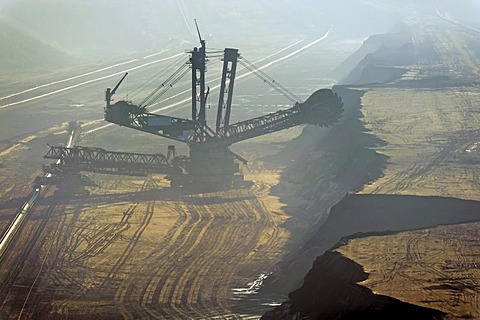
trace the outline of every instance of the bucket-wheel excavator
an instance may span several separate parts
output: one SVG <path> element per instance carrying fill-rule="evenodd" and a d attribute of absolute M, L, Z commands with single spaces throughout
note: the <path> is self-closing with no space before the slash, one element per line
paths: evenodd
<path fill-rule="evenodd" d="M 299 125 L 310 124 L 322 126 L 331 126 L 340 119 L 343 111 L 343 104 L 339 96 L 330 89 L 321 89 L 315 92 L 304 102 L 298 101 L 288 89 L 280 85 L 258 68 L 239 55 L 238 49 L 227 48 L 223 50 L 223 67 L 215 126 L 211 127 L 207 124 L 206 113 L 206 103 L 209 92 L 205 82 L 206 64 L 208 58 L 206 44 L 202 38 L 197 26 L 201 46 L 190 51 L 189 59 L 171 76 L 140 103 L 136 105 L 129 101 L 118 101 L 112 104 L 112 98 L 127 75 L 126 73 L 113 89 L 107 88 L 106 93 L 105 120 L 112 123 L 149 133 L 187 144 L 190 151 L 188 156 L 176 156 L 174 146 L 169 146 L 167 156 L 156 154 L 149 155 L 145 154 L 110 152 L 102 149 L 82 147 L 67 148 L 61 147 L 52 147 L 45 157 L 49 159 L 60 159 L 62 164 L 70 167 L 74 166 L 80 171 L 93 171 L 105 173 L 133 175 L 143 175 L 156 172 L 166 174 L 172 185 L 206 189 L 210 188 L 227 189 L 238 184 L 242 185 L 243 177 L 239 169 L 239 162 L 246 163 L 246 160 L 232 152 L 228 147 L 234 143 Z M 237 123 L 230 123 L 230 119 L 236 73 L 238 63 L 242 64 L 246 69 L 258 76 L 292 101 L 293 107 Z M 164 94 L 169 87 L 187 74 L 191 69 L 191 119 L 187 119 L 147 112 L 147 106 Z"/>

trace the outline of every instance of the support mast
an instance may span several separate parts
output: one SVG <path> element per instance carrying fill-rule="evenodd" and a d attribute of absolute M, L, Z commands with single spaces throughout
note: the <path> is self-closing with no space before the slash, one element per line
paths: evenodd
<path fill-rule="evenodd" d="M 229 126 L 231 106 L 233 97 L 233 92 L 238 56 L 238 49 L 226 48 L 224 51 L 224 60 L 221 83 L 217 113 L 216 124 L 216 132 L 218 135 L 221 125 L 225 129 Z M 223 109 L 225 109 L 225 115 L 223 119 L 222 118 Z M 225 92 L 227 94 L 227 98 L 225 102 Z"/>
<path fill-rule="evenodd" d="M 201 46 L 200 48 L 195 47 L 192 53 L 190 62 L 192 66 L 192 120 L 198 122 L 203 128 L 206 124 L 206 104 L 205 83 L 206 61 L 206 47 L 205 40 L 202 39 L 196 20 L 195 22 Z M 199 102 L 200 106 L 199 110 L 197 110 L 197 102 Z"/>

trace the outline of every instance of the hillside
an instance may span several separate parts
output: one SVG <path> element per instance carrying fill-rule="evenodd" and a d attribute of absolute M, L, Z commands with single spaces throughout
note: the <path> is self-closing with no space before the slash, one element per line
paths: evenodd
<path fill-rule="evenodd" d="M 2 26 L 2 52 L 2 65 L 14 70 L 20 66 L 33 67 L 43 63 L 47 68 L 52 60 L 60 64 L 65 61 L 61 54 L 51 51 L 51 46 L 75 58 L 83 60 L 115 59 L 141 52 L 148 54 L 171 48 L 188 47 L 197 43 L 197 34 L 192 20 L 197 19 L 203 36 L 208 42 L 210 47 L 222 47 L 226 43 L 234 47 L 256 47 L 258 43 L 287 37 L 314 38 L 331 29 L 331 36 L 341 39 L 363 40 L 372 34 L 388 32 L 400 21 L 407 19 L 417 12 L 435 13 L 433 4 L 437 5 L 441 13 L 460 21 L 473 22 L 471 10 L 463 10 L 444 1 L 425 1 L 421 3 L 407 0 L 401 8 L 395 2 L 372 0 L 367 2 L 351 0 L 334 3 L 330 1 L 280 1 L 275 3 L 262 1 L 227 1 L 211 0 L 199 2 L 180 0 L 167 0 L 159 2 L 148 0 L 135 1 L 129 0 L 113 3 L 106 0 L 93 1 L 65 0 L 20 0 L 14 1 L 2 0 L 0 4 L 0 19 L 8 22 L 9 27 Z M 371 40 L 365 45 L 371 49 L 366 51 L 366 55 L 377 48 L 379 41 Z M 338 71 L 343 75 L 356 64 L 348 63 Z M 32 47 L 36 48 L 34 57 L 29 57 Z"/>
<path fill-rule="evenodd" d="M 62 51 L 56 49 L 29 35 L 17 28 L 4 21 L 0 20 L 0 50 L 0 71 L 4 72 L 33 71 L 50 68 L 54 68 L 63 66 L 72 60 Z"/>
<path fill-rule="evenodd" d="M 232 46 L 243 47 L 271 38 L 296 36 L 300 38 L 321 36 L 328 29 L 332 27 L 338 37 L 362 38 L 374 32 L 386 32 L 399 17 L 395 10 L 372 4 L 364 4 L 354 0 L 349 0 L 339 4 L 326 1 L 310 1 L 300 2 L 282 1 L 273 3 L 262 1 L 225 1 L 211 0 L 199 2 L 180 0 L 167 0 L 159 2 L 147 0 L 137 1 L 129 0 L 117 2 L 113 5 L 111 1 L 46 0 L 41 2 L 30 0 L 8 1 L 1 9 L 0 14 L 11 23 L 49 44 L 54 45 L 79 58 L 84 57 L 90 58 L 94 57 L 109 58 L 127 55 L 136 52 L 161 50 L 184 43 L 197 44 L 197 34 L 193 21 L 197 19 L 203 36 L 211 47 L 222 46 L 227 43 Z"/>

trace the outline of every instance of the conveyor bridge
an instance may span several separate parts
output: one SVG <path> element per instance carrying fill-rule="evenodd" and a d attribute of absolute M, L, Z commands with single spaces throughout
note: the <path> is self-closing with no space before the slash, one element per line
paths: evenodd
<path fill-rule="evenodd" d="M 158 173 L 171 174 L 179 170 L 174 168 L 169 162 L 166 156 L 162 154 L 145 154 L 107 151 L 99 148 L 95 148 L 76 146 L 71 148 L 54 146 L 50 146 L 50 149 L 44 157 L 46 159 L 53 159 L 60 160 L 62 167 L 75 168 L 79 171 L 87 171 L 103 173 L 136 175 L 143 176 L 148 175 L 148 173 Z"/>

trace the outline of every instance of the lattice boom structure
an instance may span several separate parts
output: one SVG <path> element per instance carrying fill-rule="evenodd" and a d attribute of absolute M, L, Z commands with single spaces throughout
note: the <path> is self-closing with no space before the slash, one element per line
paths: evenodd
<path fill-rule="evenodd" d="M 116 152 L 112 152 L 97 148 L 82 147 L 78 146 L 71 148 L 50 146 L 50 149 L 44 157 L 46 159 L 53 159 L 60 160 L 62 165 L 70 168 L 74 167 L 79 171 L 87 171 L 104 173 L 119 174 L 139 175 L 143 176 L 149 173 L 161 173 L 170 174 L 174 173 L 175 169 L 169 162 L 164 154 L 147 154 Z"/>

